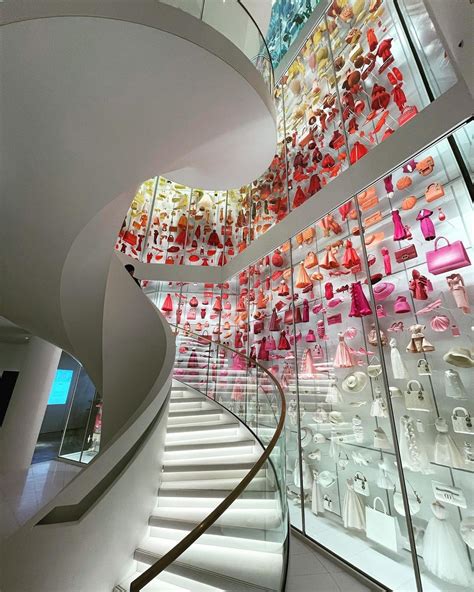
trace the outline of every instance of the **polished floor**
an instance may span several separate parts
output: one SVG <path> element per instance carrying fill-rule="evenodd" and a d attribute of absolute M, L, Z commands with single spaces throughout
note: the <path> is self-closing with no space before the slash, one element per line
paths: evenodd
<path fill-rule="evenodd" d="M 16 531 L 20 526 L 28 521 L 38 510 L 52 499 L 81 469 L 73 465 L 54 460 L 32 464 L 26 473 L 0 473 L 0 540 L 5 539 Z"/>
<path fill-rule="evenodd" d="M 314 550 L 294 536 L 292 536 L 290 547 L 290 559 L 286 592 L 369 592 L 369 588 L 355 578 L 336 563 Z"/>

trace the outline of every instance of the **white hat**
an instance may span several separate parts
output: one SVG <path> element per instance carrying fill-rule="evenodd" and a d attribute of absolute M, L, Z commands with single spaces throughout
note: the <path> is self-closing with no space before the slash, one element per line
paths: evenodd
<path fill-rule="evenodd" d="M 357 393 L 362 391 L 365 387 L 367 383 L 367 376 L 364 372 L 360 371 L 356 371 L 346 376 L 341 385 L 343 390 L 347 392 Z"/>

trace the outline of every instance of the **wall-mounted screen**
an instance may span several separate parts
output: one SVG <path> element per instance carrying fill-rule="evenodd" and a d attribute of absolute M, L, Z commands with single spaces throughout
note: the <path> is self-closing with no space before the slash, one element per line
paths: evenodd
<path fill-rule="evenodd" d="M 58 369 L 49 395 L 48 405 L 61 405 L 66 403 L 67 398 L 69 390 L 73 375 L 73 370 L 63 369 Z"/>

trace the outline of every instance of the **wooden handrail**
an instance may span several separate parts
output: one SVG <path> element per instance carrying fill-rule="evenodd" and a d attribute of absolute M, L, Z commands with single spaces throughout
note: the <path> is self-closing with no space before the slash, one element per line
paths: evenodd
<path fill-rule="evenodd" d="M 249 366 L 258 366 L 271 380 L 276 388 L 281 400 L 281 411 L 280 418 L 273 436 L 263 453 L 252 468 L 226 498 L 184 538 L 161 558 L 152 565 L 130 584 L 130 592 L 138 592 L 179 557 L 201 536 L 205 533 L 245 490 L 269 458 L 284 428 L 286 413 L 286 403 L 284 393 L 281 386 L 272 374 L 258 362 L 228 346 L 218 342 L 214 342 L 209 339 L 209 347 L 213 344 L 246 358 Z M 195 338 L 203 337 L 187 330 L 177 328 L 176 332 L 181 331 L 186 335 L 190 335 Z"/>

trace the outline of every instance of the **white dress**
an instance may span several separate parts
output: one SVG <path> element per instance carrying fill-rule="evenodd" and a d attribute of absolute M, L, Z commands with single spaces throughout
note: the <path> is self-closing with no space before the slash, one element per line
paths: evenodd
<path fill-rule="evenodd" d="M 391 363 L 391 367 L 394 379 L 408 379 L 409 377 L 408 372 L 402 359 L 399 351 L 397 347 L 397 342 L 395 338 L 391 338 L 389 343 L 390 347 Z"/>
<path fill-rule="evenodd" d="M 366 527 L 365 514 L 365 508 L 360 496 L 353 490 L 353 479 L 348 479 L 346 482 L 346 490 L 343 502 L 342 512 L 342 516 L 344 527 L 350 529 L 355 529 L 365 531 Z"/>
<path fill-rule="evenodd" d="M 423 546 L 423 556 L 425 567 L 437 577 L 451 584 L 469 587 L 474 583 L 471 565 L 466 547 L 458 533 L 447 519 L 447 513 L 444 506 L 439 502 L 432 502 L 431 508 L 434 515 L 429 521 L 425 532 Z"/>
<path fill-rule="evenodd" d="M 411 416 L 404 415 L 400 417 L 400 451 L 403 468 L 416 472 L 420 472 L 424 474 L 430 474 L 434 472 L 430 465 L 427 453 L 415 426 L 415 421 Z"/>
<path fill-rule="evenodd" d="M 460 451 L 457 447 L 454 441 L 448 432 L 448 426 L 446 422 L 440 418 L 439 418 L 435 424 L 437 432 L 434 449 L 434 461 L 439 464 L 450 466 L 454 468 L 464 468 L 465 465 L 463 457 Z"/>
<path fill-rule="evenodd" d="M 311 489 L 312 485 L 312 478 L 311 471 L 308 466 L 304 459 L 302 461 L 303 489 Z M 297 457 L 293 473 L 293 477 L 294 485 L 299 488 L 301 485 L 299 466 L 298 459 Z"/>
<path fill-rule="evenodd" d="M 317 472 L 313 472 L 312 496 L 311 497 L 311 509 L 314 514 L 317 515 L 324 512 L 323 498 L 317 477 Z"/>

